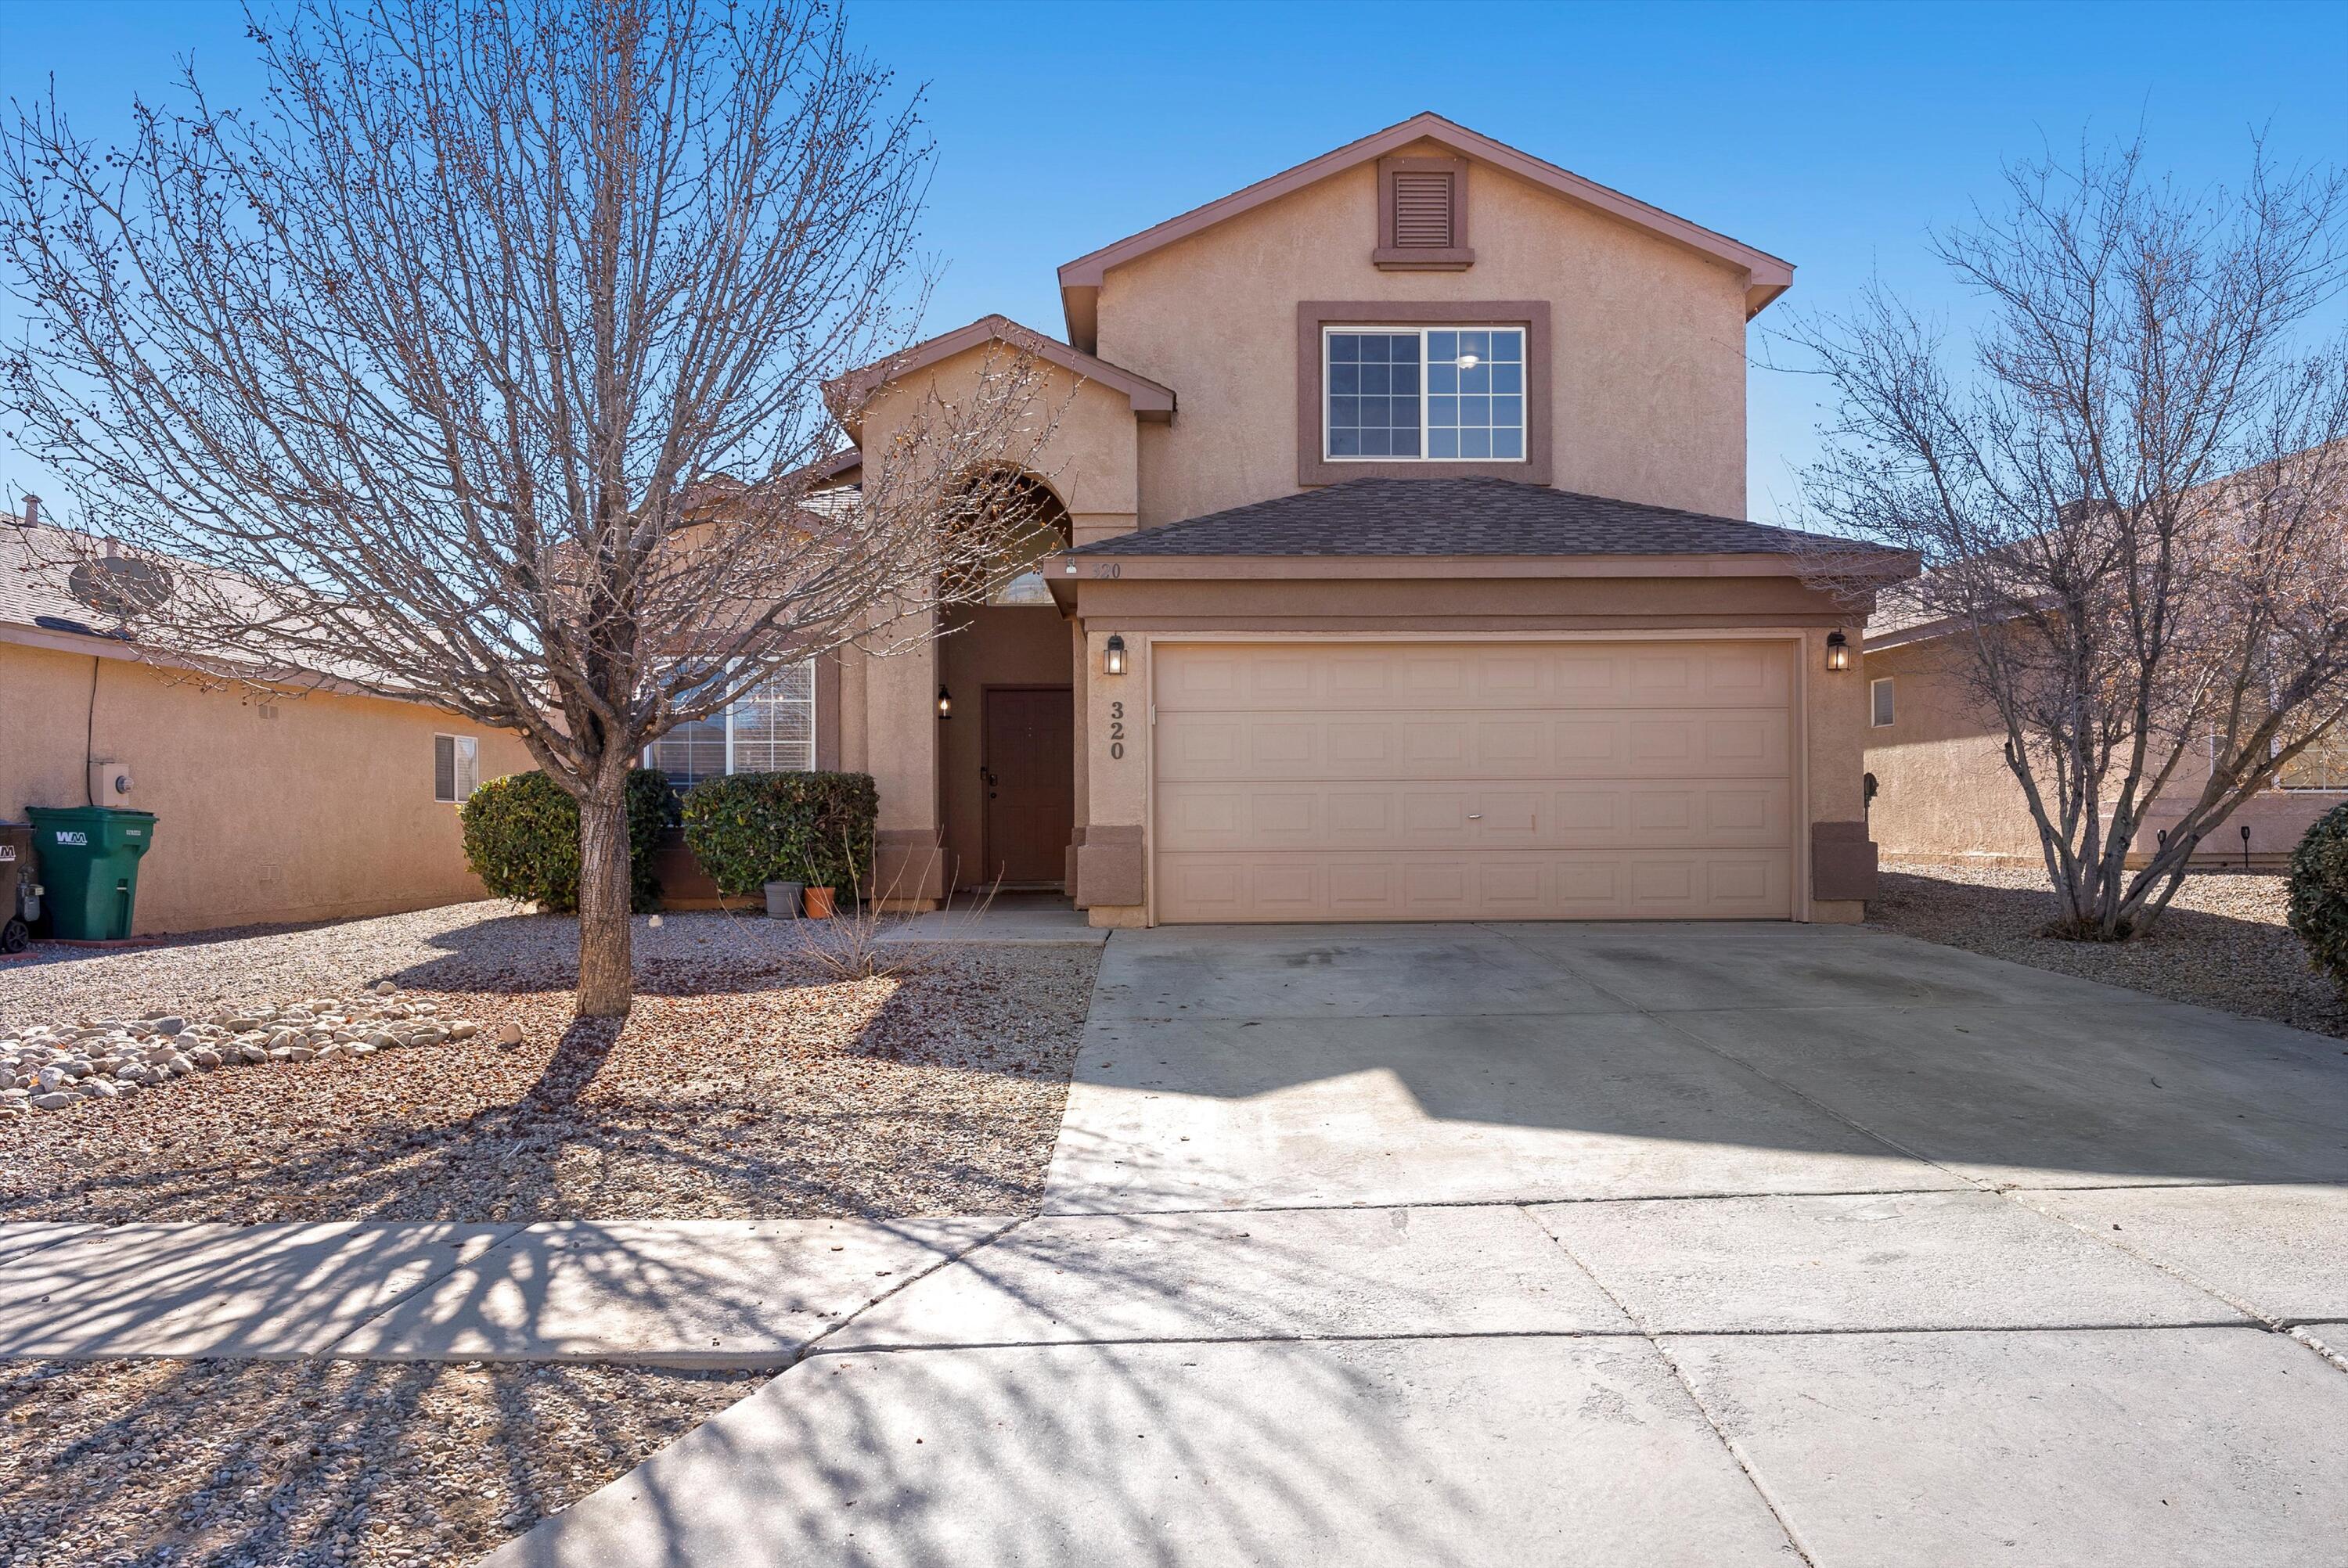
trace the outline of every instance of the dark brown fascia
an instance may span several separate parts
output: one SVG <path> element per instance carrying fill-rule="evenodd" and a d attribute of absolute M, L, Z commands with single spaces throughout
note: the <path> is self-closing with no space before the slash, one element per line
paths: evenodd
<path fill-rule="evenodd" d="M 995 313 L 824 383 L 821 389 L 828 407 L 851 438 L 859 438 L 862 409 L 881 387 L 985 343 L 997 342 L 1126 396 L 1138 419 L 1160 423 L 1171 421 L 1177 405 L 1172 389 Z"/>
<path fill-rule="evenodd" d="M 1063 616 L 1075 611 L 1079 586 L 1094 579 L 1091 569 L 1113 567 L 1115 580 L 1293 580 L 1492 579 L 1704 579 L 1804 576 L 1802 558 L 1774 551 L 1729 554 L 1474 556 L 1360 556 L 1309 555 L 1067 557 L 1057 554 L 1045 558 L 1039 567 Z M 1913 574 L 1913 562 L 1887 560 L 1879 575 L 1886 581 Z"/>
<path fill-rule="evenodd" d="M 1394 301 L 1348 302 L 1306 301 L 1298 304 L 1297 411 L 1297 471 L 1299 487 L 1310 487 L 1365 477 L 1422 479 L 1454 477 L 1491 477 L 1540 485 L 1552 484 L 1553 421 L 1550 407 L 1550 310 L 1547 301 Z M 1324 368 L 1321 348 L 1323 329 L 1330 325 L 1522 325 L 1526 330 L 1526 458 L 1518 461 L 1330 460 L 1322 456 Z"/>
<path fill-rule="evenodd" d="M 1107 271 L 1279 198 L 1423 139 L 1429 139 L 1587 207 L 1733 267 L 1744 274 L 1747 319 L 1756 314 L 1791 286 L 1795 268 L 1780 258 L 1572 173 L 1428 112 L 1418 115 L 1066 263 L 1058 273 L 1070 343 L 1088 352 L 1097 346 L 1097 296 Z"/>
<path fill-rule="evenodd" d="M 1476 255 L 1468 243 L 1469 161 L 1464 158 L 1389 157 L 1378 160 L 1378 238 L 1372 254 L 1373 264 L 1383 271 L 1459 272 L 1472 266 Z M 1451 210 L 1453 247 L 1442 249 L 1399 247 L 1393 231 L 1395 212 L 1394 177 L 1397 171 L 1440 169 L 1452 174 Z"/>

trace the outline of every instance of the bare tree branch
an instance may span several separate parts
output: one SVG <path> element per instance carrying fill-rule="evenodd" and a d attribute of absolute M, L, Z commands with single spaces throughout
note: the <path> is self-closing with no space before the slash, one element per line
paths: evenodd
<path fill-rule="evenodd" d="M 2195 845 L 2338 722 L 2348 697 L 2348 343 L 2309 343 L 2309 318 L 2348 284 L 2341 176 L 2277 172 L 2257 150 L 2243 190 L 2199 197 L 2148 179 L 2133 147 L 2009 169 L 2006 211 L 1939 238 L 1939 257 L 1985 304 L 1989 319 L 1963 354 L 1879 285 L 1850 313 L 1811 318 L 1794 330 L 1841 395 L 1828 454 L 1804 476 L 1814 525 L 1916 551 L 1925 575 L 1900 590 L 1913 621 L 1942 623 L 1961 678 L 2003 728 L 2004 756 L 2033 815 L 2069 931 L 2109 939 L 2150 927 L 2183 877 Z M 2147 865 L 2126 864 L 2149 811 L 2181 778 L 2199 789 Z"/>
<path fill-rule="evenodd" d="M 319 670 L 367 691 L 430 697 L 481 723 L 512 730 L 582 806 L 582 1010 L 608 1014 L 629 1003 L 623 779 L 646 745 L 675 725 L 720 711 L 783 665 L 856 643 L 878 653 L 930 634 L 932 605 L 984 579 L 1019 519 L 1005 499 L 1051 426 L 1030 361 L 999 354 L 956 405 L 931 396 L 901 441 L 865 457 L 861 489 L 819 493 L 810 475 L 839 439 L 821 385 L 904 344 L 927 293 L 912 247 L 932 156 L 916 113 L 819 0 L 739 6 L 693 0 L 306 0 L 285 22 L 252 25 L 270 89 L 252 111 L 214 106 L 191 73 L 168 108 L 140 101 L 129 147 L 103 150 L 75 137 L 53 99 L 18 106 L 0 152 L 0 241 L 30 326 L 0 365 L 0 393 L 23 447 L 73 485 L 86 550 L 199 564 L 129 623 L 144 647 L 221 671 Z"/>

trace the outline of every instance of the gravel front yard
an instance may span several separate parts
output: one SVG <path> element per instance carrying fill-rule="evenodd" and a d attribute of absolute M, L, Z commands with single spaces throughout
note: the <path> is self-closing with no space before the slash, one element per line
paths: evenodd
<path fill-rule="evenodd" d="M 2303 947 L 2286 925 L 2287 884 L 2280 874 L 2205 873 L 2189 877 L 2149 936 L 2120 943 L 2085 943 L 2038 936 L 2057 916 L 2057 903 L 2042 870 L 2033 867 L 1905 862 L 1885 866 L 1879 897 L 1868 904 L 1869 923 L 1900 934 L 2179 1000 L 2276 1020 L 2313 1031 L 2348 1039 L 2348 1004 L 2332 980 L 2310 968 Z"/>
<path fill-rule="evenodd" d="M 694 913 L 636 924 L 639 1003 L 623 1028 L 572 1020 L 572 923 L 483 903 L 375 920 L 0 968 L 0 1028 L 173 1009 L 195 1016 L 396 983 L 399 996 L 482 1024 L 480 1035 L 356 1058 L 221 1067 L 130 1094 L 0 1122 L 0 1218 L 100 1221 L 401 1219 L 462 1221 L 1026 1213 L 1039 1201 L 1098 953 L 1088 946 L 904 948 L 893 976 L 831 981 L 793 949 L 786 927 L 755 918 Z M 523 1031 L 518 1048 L 496 1041 L 507 1023 Z"/>
<path fill-rule="evenodd" d="M 149 1360 L 98 1363 L 35 1362 L 1 1365 L 0 1564 L 366 1565 L 467 1563 L 616 1476 L 765 1382 L 768 1374 L 570 1366 Z"/>

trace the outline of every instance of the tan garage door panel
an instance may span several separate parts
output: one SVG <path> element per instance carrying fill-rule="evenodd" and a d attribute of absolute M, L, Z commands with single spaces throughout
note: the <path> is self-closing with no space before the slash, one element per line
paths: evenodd
<path fill-rule="evenodd" d="M 1792 913 L 1791 661 L 1781 643 L 1615 643 L 1161 645 L 1157 651 L 1155 833 L 1159 917 L 1170 921 L 1539 917 L 1783 917 Z"/>

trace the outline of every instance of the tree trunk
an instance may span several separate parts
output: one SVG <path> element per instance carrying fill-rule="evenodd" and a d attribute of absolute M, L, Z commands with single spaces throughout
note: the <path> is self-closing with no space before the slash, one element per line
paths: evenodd
<path fill-rule="evenodd" d="M 630 845 L 624 794 L 613 794 L 607 799 L 592 796 L 580 802 L 581 860 L 579 896 L 579 960 L 577 1011 L 581 1017 L 623 1018 L 630 1012 L 633 998 Z"/>

